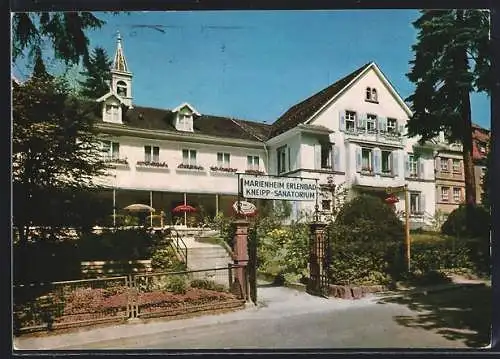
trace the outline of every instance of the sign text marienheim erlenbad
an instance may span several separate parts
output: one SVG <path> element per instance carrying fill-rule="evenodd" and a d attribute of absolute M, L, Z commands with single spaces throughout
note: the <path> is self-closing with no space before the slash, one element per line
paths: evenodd
<path fill-rule="evenodd" d="M 248 198 L 279 200 L 310 201 L 314 201 L 316 198 L 316 181 L 313 179 L 279 177 L 267 177 L 243 175 L 241 178 L 242 182 L 242 193 L 243 197 Z"/>

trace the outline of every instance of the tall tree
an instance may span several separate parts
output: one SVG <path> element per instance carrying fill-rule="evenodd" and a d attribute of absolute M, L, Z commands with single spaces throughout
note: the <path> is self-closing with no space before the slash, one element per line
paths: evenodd
<path fill-rule="evenodd" d="M 415 56 L 411 63 L 411 69 L 407 76 L 416 86 L 415 91 L 407 100 L 411 102 L 413 115 L 408 124 L 409 136 L 420 136 L 421 143 L 437 136 L 443 130 L 448 142 L 460 142 L 463 146 L 463 154 L 466 191 L 466 202 L 469 208 L 476 204 L 474 169 L 472 155 L 472 128 L 470 98 L 470 93 L 474 91 L 489 91 L 491 87 L 490 78 L 489 11 L 479 10 L 425 10 L 413 24 L 418 31 L 417 42 L 412 46 Z"/>
<path fill-rule="evenodd" d="M 13 59 L 15 60 L 22 55 L 24 50 L 28 49 L 30 55 L 42 52 L 42 48 L 45 40 L 50 41 L 56 59 L 62 60 L 67 64 L 78 64 L 82 58 L 85 62 L 88 58 L 88 47 L 89 41 L 85 32 L 91 29 L 99 29 L 106 23 L 90 12 L 28 12 L 26 13 L 14 13 L 12 21 L 13 25 Z"/>
<path fill-rule="evenodd" d="M 84 81 L 77 81 L 80 85 L 80 95 L 87 98 L 94 99 L 98 98 L 109 92 L 109 83 L 111 80 L 111 74 L 110 69 L 112 62 L 109 58 L 106 51 L 100 47 L 96 47 L 90 56 L 89 60 L 85 65 L 85 69 L 80 74 L 84 76 Z"/>
<path fill-rule="evenodd" d="M 57 212 L 56 208 L 64 208 L 61 204 L 71 202 L 74 193 L 80 193 L 96 186 L 95 180 L 96 176 L 106 175 L 106 169 L 96 137 L 94 110 L 91 104 L 83 103 L 72 96 L 63 80 L 45 76 L 32 76 L 29 81 L 13 88 L 13 171 L 14 225 L 18 229 L 20 240 L 28 239 L 30 225 L 52 224 L 61 217 L 61 212 Z M 49 216 L 52 223 L 46 223 Z M 53 205 L 54 200 L 59 203 Z"/>

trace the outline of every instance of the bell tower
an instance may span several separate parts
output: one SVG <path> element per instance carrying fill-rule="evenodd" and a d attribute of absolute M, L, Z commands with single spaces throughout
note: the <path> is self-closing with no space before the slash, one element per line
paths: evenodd
<path fill-rule="evenodd" d="M 111 87 L 113 92 L 120 96 L 123 100 L 125 105 L 132 107 L 132 74 L 129 70 L 123 51 L 121 35 L 117 31 L 117 46 L 111 70 Z"/>

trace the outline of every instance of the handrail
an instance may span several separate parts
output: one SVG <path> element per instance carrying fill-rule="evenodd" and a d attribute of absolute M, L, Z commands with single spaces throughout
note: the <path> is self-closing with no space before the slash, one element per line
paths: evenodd
<path fill-rule="evenodd" d="M 174 233 L 175 235 L 175 246 L 174 250 L 182 257 L 187 268 L 187 260 L 188 262 L 187 253 L 187 246 L 178 232 L 175 228 L 169 228 L 170 232 L 170 234 L 171 240 Z M 172 244 L 174 244 L 174 241 L 171 241 Z"/>

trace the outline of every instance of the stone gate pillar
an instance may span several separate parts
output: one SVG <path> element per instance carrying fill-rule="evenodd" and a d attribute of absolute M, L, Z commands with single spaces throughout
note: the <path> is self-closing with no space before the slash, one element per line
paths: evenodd
<path fill-rule="evenodd" d="M 309 259 L 309 265 L 310 275 L 307 287 L 308 292 L 316 294 L 321 292 L 321 275 L 324 269 L 323 265 L 326 254 L 325 252 L 326 246 L 326 234 L 325 232 L 327 224 L 322 222 L 314 222 L 310 224 Z"/>
<path fill-rule="evenodd" d="M 233 249 L 235 257 L 234 263 L 238 265 L 243 267 L 236 268 L 235 273 L 235 279 L 241 286 L 242 293 L 244 298 L 246 299 L 248 295 L 247 291 L 247 287 L 246 272 L 248 261 L 248 232 L 249 222 L 243 219 L 239 219 L 233 222 L 233 224 L 235 227 L 235 236 L 234 238 Z"/>

